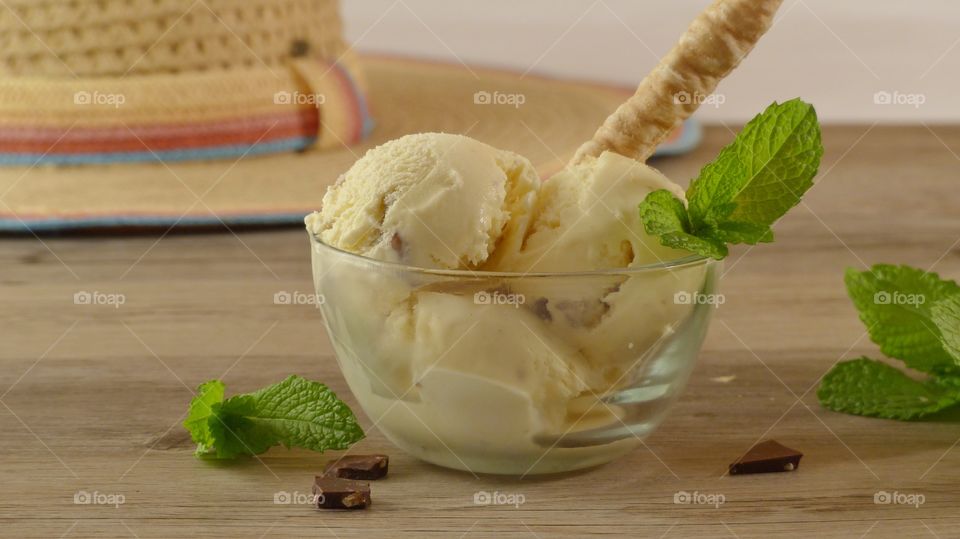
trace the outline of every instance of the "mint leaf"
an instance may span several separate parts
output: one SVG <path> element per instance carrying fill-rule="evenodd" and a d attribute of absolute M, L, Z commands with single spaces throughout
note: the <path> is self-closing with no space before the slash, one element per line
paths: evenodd
<path fill-rule="evenodd" d="M 941 337 L 941 342 L 944 348 L 952 357 L 956 362 L 960 363 L 960 295 L 954 295 L 949 297 L 935 302 L 931 309 L 931 315 L 934 323 L 940 331 Z"/>
<path fill-rule="evenodd" d="M 819 125 L 814 108 L 798 99 L 780 104 L 774 103 L 748 123 L 731 144 L 724 148 L 713 162 L 705 166 L 686 192 L 689 207 L 680 212 L 676 204 L 657 192 L 650 193 L 641 205 L 641 218 L 647 233 L 658 236 L 663 245 L 688 249 L 699 254 L 719 259 L 727 255 L 726 244 L 738 243 L 753 244 L 773 241 L 772 224 L 799 202 L 802 195 L 812 186 L 823 151 Z"/>
<path fill-rule="evenodd" d="M 209 426 L 209 418 L 215 414 L 214 406 L 218 407 L 224 397 L 225 385 L 219 380 L 211 380 L 199 386 L 196 397 L 191 401 L 187 417 L 183 424 L 190 433 L 193 440 L 198 445 L 197 454 L 206 452 L 214 443 L 214 437 Z"/>
<path fill-rule="evenodd" d="M 733 244 L 736 243 L 755 244 L 761 242 L 768 243 L 773 241 L 773 233 L 769 226 L 742 222 L 725 222 L 718 224 L 716 229 L 712 235 L 720 241 Z"/>
<path fill-rule="evenodd" d="M 719 260 L 725 258 L 728 254 L 728 249 L 725 242 L 708 237 L 703 238 L 683 232 L 663 234 L 660 239 L 662 245 L 677 249 L 681 249 Z"/>
<path fill-rule="evenodd" d="M 864 357 L 836 364 L 824 378 L 817 392 L 818 398 L 823 406 L 835 411 L 853 414 L 901 420 L 916 419 L 943 410 L 960 402 L 960 386 L 951 379 L 932 378 L 924 382 L 914 380 L 899 370 L 884 363 Z"/>
<path fill-rule="evenodd" d="M 215 441 L 209 453 L 218 458 L 233 458 L 243 455 L 255 455 L 265 452 L 272 447 L 282 442 L 280 436 L 267 426 L 257 422 L 253 418 L 258 414 L 257 403 L 250 395 L 238 395 L 227 400 L 220 406 L 216 415 L 210 422 L 210 429 Z"/>
<path fill-rule="evenodd" d="M 669 191 L 661 189 L 650 193 L 641 203 L 639 208 L 641 219 L 648 234 L 659 236 L 661 244 L 673 248 L 686 250 L 719 259 L 725 257 L 728 252 L 725 243 L 711 238 L 700 238 L 690 233 L 691 227 L 686 207 L 682 201 Z"/>
<path fill-rule="evenodd" d="M 871 336 L 885 354 L 903 360 L 908 366 L 934 375 L 924 381 L 919 381 L 886 364 L 864 358 L 839 364 L 825 376 L 818 390 L 818 397 L 823 405 L 836 411 L 896 419 L 917 419 L 960 403 L 960 287 L 955 282 L 941 279 L 937 274 L 906 266 L 878 264 L 865 273 L 849 268 L 844 276 L 848 291 Z"/>
<path fill-rule="evenodd" d="M 344 449 L 363 438 L 364 434 L 351 410 L 325 385 L 291 375 L 287 380 L 252 393 L 234 396 L 223 401 L 223 382 L 212 381 L 200 386 L 200 392 L 191 404 L 190 414 L 184 424 L 198 444 L 198 452 L 214 455 L 218 458 L 233 458 L 237 456 L 259 454 L 276 445 L 303 448 L 321 452 L 332 449 Z M 219 386 L 219 400 L 214 394 Z"/>
<path fill-rule="evenodd" d="M 935 303 L 960 293 L 960 287 L 953 281 L 943 280 L 936 274 L 905 266 L 879 264 L 872 267 L 870 271 L 860 272 L 851 268 L 846 271 L 845 280 L 848 292 L 858 311 L 861 321 L 866 325 L 871 338 L 887 356 L 905 361 L 906 366 L 925 372 L 935 374 L 960 372 L 960 362 L 945 348 L 940 329 L 933 319 L 931 310 Z M 942 307 L 941 323 L 945 323 L 950 308 Z"/>
<path fill-rule="evenodd" d="M 678 232 L 684 232 L 689 233 L 692 229 L 684 202 L 667 189 L 659 189 L 648 194 L 639 206 L 640 215 L 647 233 L 654 235 L 659 235 Z"/>
<path fill-rule="evenodd" d="M 801 196 L 812 186 L 823 151 L 819 125 L 814 108 L 798 99 L 779 104 L 774 103 L 748 123 L 737 136 L 733 143 L 724 148 L 715 160 L 703 168 L 698 178 L 692 182 L 688 191 L 691 220 L 695 230 L 714 229 L 720 234 L 728 233 L 745 244 L 772 240 L 772 232 L 769 227 L 800 201 Z"/>

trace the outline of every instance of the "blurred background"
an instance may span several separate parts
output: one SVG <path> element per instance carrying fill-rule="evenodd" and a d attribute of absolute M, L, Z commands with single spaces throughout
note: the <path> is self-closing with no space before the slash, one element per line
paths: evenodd
<path fill-rule="evenodd" d="M 743 66 L 719 85 L 717 105 L 700 107 L 699 119 L 744 122 L 772 101 L 800 96 L 816 104 L 821 119 L 828 122 L 943 123 L 960 121 L 957 90 L 960 79 L 960 2 L 953 0 L 785 0 L 773 28 Z M 445 61 L 510 68 L 522 72 L 601 81 L 632 87 L 666 53 L 689 23 L 707 4 L 708 0 L 655 1 L 619 0 L 492 0 L 461 2 L 442 0 L 347 0 L 343 5 L 347 36 L 360 51 L 414 56 Z"/>

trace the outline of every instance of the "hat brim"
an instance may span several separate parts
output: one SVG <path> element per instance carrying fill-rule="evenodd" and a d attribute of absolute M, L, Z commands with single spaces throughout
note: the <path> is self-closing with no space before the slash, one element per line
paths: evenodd
<path fill-rule="evenodd" d="M 589 139 L 597 127 L 629 94 L 623 89 L 496 70 L 386 57 L 363 57 L 369 102 L 377 126 L 366 140 L 355 146 L 286 154 L 274 154 L 215 161 L 64 166 L 0 167 L 0 231 L 52 230 L 122 226 L 190 226 L 218 224 L 241 225 L 301 223 L 304 215 L 318 208 L 327 187 L 369 148 L 413 132 L 443 132 L 464 134 L 502 149 L 512 150 L 530 159 L 543 174 L 559 169 L 581 143 Z M 475 95 L 491 96 L 490 103 L 476 103 Z"/>

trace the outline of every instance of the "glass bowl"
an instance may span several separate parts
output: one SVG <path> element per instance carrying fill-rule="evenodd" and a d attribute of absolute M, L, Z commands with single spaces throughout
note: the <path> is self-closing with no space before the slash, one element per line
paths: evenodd
<path fill-rule="evenodd" d="M 424 269 L 366 258 L 325 245 L 311 234 L 313 275 L 322 313 L 339 365 L 354 396 L 379 430 L 398 447 L 418 458 L 442 466 L 480 473 L 524 475 L 567 471 L 603 464 L 633 449 L 660 424 L 687 381 L 704 338 L 713 309 L 723 299 L 716 291 L 721 263 L 696 256 L 645 266 L 577 273 L 502 273 Z"/>

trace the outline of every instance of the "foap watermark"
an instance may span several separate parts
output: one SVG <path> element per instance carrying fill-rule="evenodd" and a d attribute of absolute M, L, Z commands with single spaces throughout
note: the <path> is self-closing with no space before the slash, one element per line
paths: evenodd
<path fill-rule="evenodd" d="M 874 495 L 874 504 L 879 505 L 910 505 L 917 508 L 925 503 L 925 495 L 918 493 L 904 493 L 897 491 L 890 492 L 888 491 L 877 491 Z"/>
<path fill-rule="evenodd" d="M 73 296 L 73 304 L 78 305 L 111 306 L 118 308 L 126 303 L 126 296 L 121 293 L 106 293 L 98 291 L 78 291 Z"/>
<path fill-rule="evenodd" d="M 121 505 L 125 504 L 125 495 L 118 493 L 103 493 L 96 491 L 91 492 L 83 490 L 78 490 L 73 497 L 73 503 L 77 505 L 104 505 L 113 506 L 117 508 Z"/>
<path fill-rule="evenodd" d="M 277 305 L 313 305 L 318 307 L 325 303 L 325 298 L 322 294 L 312 293 L 306 293 L 298 291 L 279 291 L 274 294 L 273 299 L 273 303 Z"/>
<path fill-rule="evenodd" d="M 673 503 L 679 505 L 709 505 L 717 508 L 721 505 L 725 504 L 726 500 L 725 495 L 718 493 L 702 493 L 698 491 L 688 492 L 690 491 L 678 491 L 674 494 Z"/>
<path fill-rule="evenodd" d="M 324 494 L 303 493 L 296 491 L 291 492 L 287 491 L 276 491 L 273 496 L 273 503 L 277 505 L 318 505 L 324 503 Z"/>
<path fill-rule="evenodd" d="M 126 95 L 118 93 L 105 93 L 97 91 L 76 91 L 73 96 L 73 101 L 75 105 L 85 106 L 88 105 L 112 106 L 117 109 L 126 103 Z"/>
<path fill-rule="evenodd" d="M 523 294 L 507 293 L 497 291 L 482 291 L 474 293 L 474 303 L 478 305 L 510 305 L 518 308 L 525 303 L 525 297 Z"/>
<path fill-rule="evenodd" d="M 718 108 L 724 104 L 726 100 L 725 95 L 716 93 L 710 94 L 703 94 L 698 92 L 690 93 L 686 91 L 679 91 L 673 95 L 674 104 L 685 105 L 691 104 L 712 106 Z"/>
<path fill-rule="evenodd" d="M 674 294 L 674 304 L 681 305 L 711 305 L 718 307 L 726 302 L 724 294 L 707 294 L 697 291 L 693 292 L 679 291 Z"/>
<path fill-rule="evenodd" d="M 481 90 L 474 93 L 473 98 L 474 105 L 502 105 L 511 106 L 518 108 L 526 102 L 526 98 L 525 94 L 519 93 L 503 93 L 498 91 L 490 92 Z"/>
<path fill-rule="evenodd" d="M 909 294 L 897 291 L 891 292 L 881 291 L 874 294 L 874 303 L 878 305 L 901 305 L 918 306 L 924 304 L 926 299 L 924 294 Z"/>
<path fill-rule="evenodd" d="M 525 495 L 521 493 L 509 493 L 497 491 L 490 492 L 481 490 L 474 493 L 473 498 L 474 504 L 479 506 L 500 505 L 511 505 L 517 508 L 525 503 Z"/>
<path fill-rule="evenodd" d="M 912 106 L 917 109 L 926 102 L 926 96 L 922 93 L 902 93 L 898 91 L 888 92 L 890 91 L 879 91 L 873 94 L 873 102 L 877 105 L 897 105 Z"/>
<path fill-rule="evenodd" d="M 326 99 L 324 94 L 316 93 L 305 93 L 297 91 L 291 92 L 285 91 L 281 91 L 274 94 L 273 99 L 274 104 L 279 105 L 295 105 L 319 107 L 325 104 Z"/>

